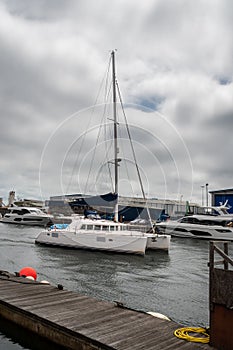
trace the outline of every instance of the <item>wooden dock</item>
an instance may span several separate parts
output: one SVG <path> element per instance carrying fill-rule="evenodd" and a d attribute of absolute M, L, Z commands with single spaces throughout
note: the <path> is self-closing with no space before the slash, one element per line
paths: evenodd
<path fill-rule="evenodd" d="M 190 342 L 179 339 L 173 335 L 174 330 L 182 326 L 174 322 L 157 318 L 142 312 L 118 306 L 113 302 L 100 301 L 90 297 L 73 292 L 61 289 L 55 286 L 46 285 L 21 277 L 17 277 L 6 272 L 0 272 L 0 316 L 34 333 L 68 349 L 93 350 L 157 350 L 178 349 L 182 350 L 195 349 L 214 349 L 207 344 Z"/>

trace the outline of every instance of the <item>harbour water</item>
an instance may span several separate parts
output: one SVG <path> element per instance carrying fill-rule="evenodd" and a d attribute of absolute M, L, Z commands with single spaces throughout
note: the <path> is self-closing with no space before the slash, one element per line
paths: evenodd
<path fill-rule="evenodd" d="M 0 254 L 1 260 L 0 269 L 15 272 L 26 266 L 32 266 L 38 272 L 38 280 L 47 280 L 53 285 L 61 284 L 67 289 L 83 294 L 109 301 L 121 301 L 127 306 L 138 310 L 159 312 L 184 325 L 197 326 L 208 326 L 209 322 L 208 303 L 209 272 L 207 266 L 209 258 L 209 242 L 198 240 L 171 238 L 171 248 L 169 254 L 162 252 L 148 252 L 145 257 L 129 255 L 114 254 L 44 247 L 35 245 L 34 241 L 41 228 L 19 226 L 0 223 Z M 37 349 L 43 347 L 37 342 L 26 341 L 17 335 L 17 330 L 10 330 L 0 322 L 0 349 L 8 350 L 25 349 Z M 232 245 L 229 249 L 232 253 Z"/>

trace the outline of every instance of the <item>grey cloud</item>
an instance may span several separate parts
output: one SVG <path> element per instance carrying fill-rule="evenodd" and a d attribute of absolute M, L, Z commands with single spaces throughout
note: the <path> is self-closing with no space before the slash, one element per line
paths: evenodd
<path fill-rule="evenodd" d="M 226 0 L 217 2 L 207 1 L 186 2 L 176 0 L 171 2 L 162 0 L 149 2 L 131 1 L 123 2 L 102 0 L 97 3 L 88 1 L 10 1 L 1 2 L 0 49 L 1 150 L 1 167 L 9 176 L 1 173 L 1 195 L 5 196 L 12 187 L 26 195 L 39 196 L 41 189 L 45 198 L 67 188 L 72 174 L 70 190 L 84 185 L 88 174 L 88 165 L 95 142 L 97 131 L 88 132 L 81 150 L 81 135 L 89 128 L 100 124 L 96 114 L 89 126 L 88 122 L 101 80 L 107 66 L 109 50 L 117 47 L 117 75 L 126 109 L 139 164 L 141 168 L 148 193 L 161 197 L 166 194 L 177 199 L 182 194 L 187 199 L 200 199 L 200 184 L 207 182 L 218 188 L 231 187 L 232 167 L 230 162 L 232 145 L 231 141 L 233 104 L 232 100 L 233 40 L 232 1 Z M 130 186 L 123 162 L 120 170 L 123 178 L 121 186 L 124 195 L 131 188 L 137 193 L 136 176 L 132 169 L 132 158 L 125 143 L 121 150 L 133 175 Z M 93 182 L 98 178 L 101 183 L 94 190 L 103 190 L 106 172 L 104 148 L 99 146 L 96 159 Z M 121 138 L 127 135 L 122 131 Z M 77 112 L 77 117 L 70 117 Z"/>

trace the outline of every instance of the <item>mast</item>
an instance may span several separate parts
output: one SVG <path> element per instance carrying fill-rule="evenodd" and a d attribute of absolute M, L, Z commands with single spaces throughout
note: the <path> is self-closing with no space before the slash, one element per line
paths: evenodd
<path fill-rule="evenodd" d="M 117 137 L 118 139 L 117 130 L 117 121 L 116 102 L 116 83 L 115 64 L 115 52 L 113 49 L 111 53 L 112 59 L 112 74 L 113 94 L 113 110 L 114 130 L 114 167 L 115 179 L 115 183 L 114 192 L 117 196 L 116 202 L 114 210 L 114 221 L 118 222 L 118 146 Z"/>

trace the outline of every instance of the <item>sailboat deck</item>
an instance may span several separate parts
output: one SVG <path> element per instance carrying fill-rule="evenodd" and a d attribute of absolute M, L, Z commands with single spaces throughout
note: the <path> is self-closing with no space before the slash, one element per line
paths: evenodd
<path fill-rule="evenodd" d="M 173 334 L 174 330 L 182 326 L 172 321 L 169 321 L 157 318 L 142 312 L 137 311 L 118 306 L 114 303 L 104 301 L 100 301 L 93 298 L 70 291 L 60 289 L 54 286 L 46 285 L 23 278 L 8 274 L 3 273 L 0 277 L 0 316 L 1 316 L 35 333 L 69 349 L 76 349 L 89 350 L 93 349 L 120 350 L 128 350 L 185 349 L 213 349 L 208 344 L 192 343 L 176 338 Z"/>

